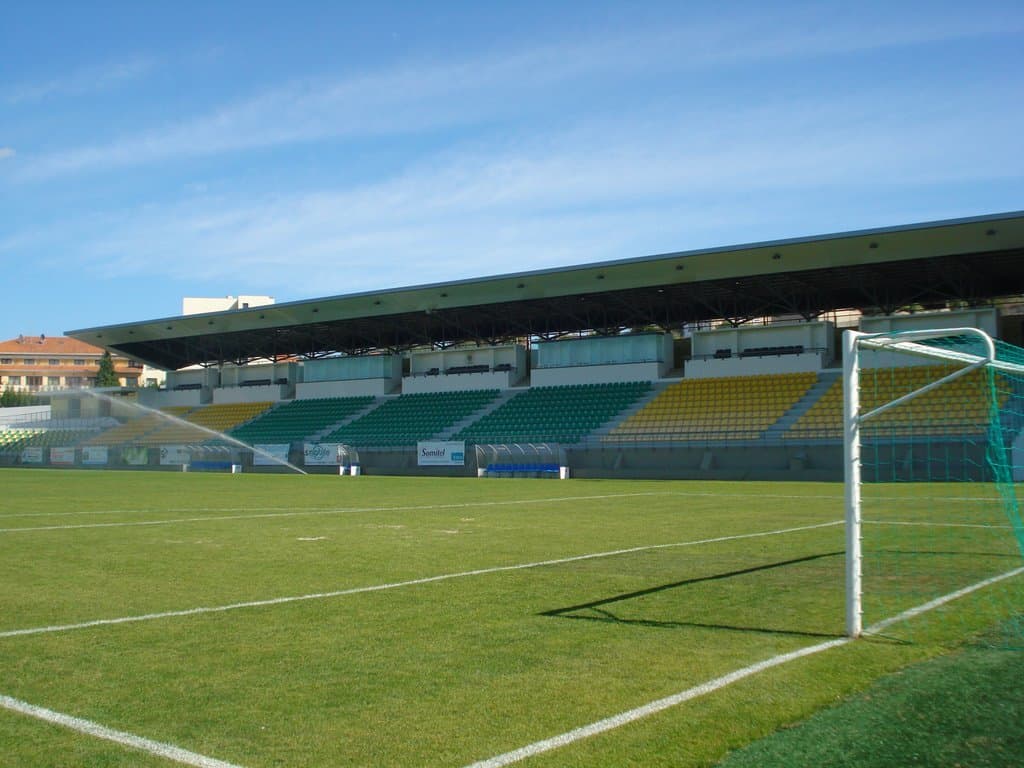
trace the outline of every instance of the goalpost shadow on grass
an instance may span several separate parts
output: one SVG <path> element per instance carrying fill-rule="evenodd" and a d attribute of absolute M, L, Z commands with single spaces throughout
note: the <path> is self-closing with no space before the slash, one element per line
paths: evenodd
<path fill-rule="evenodd" d="M 650 619 L 628 619 L 619 617 L 606 610 L 599 610 L 604 606 L 619 603 L 669 590 L 707 582 L 722 580 L 843 555 L 844 551 L 822 553 L 725 572 L 686 579 L 570 606 L 543 611 L 537 615 L 550 617 L 641 626 L 671 628 L 684 627 L 718 629 L 747 632 L 828 638 L 842 637 L 843 633 L 829 633 L 761 627 L 752 627 L 679 621 L 666 621 Z M 579 613 L 593 610 L 593 614 Z"/>

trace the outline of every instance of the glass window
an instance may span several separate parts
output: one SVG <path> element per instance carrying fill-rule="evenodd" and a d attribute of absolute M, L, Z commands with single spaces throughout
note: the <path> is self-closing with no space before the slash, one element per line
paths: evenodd
<path fill-rule="evenodd" d="M 42 376 L 26 376 L 26 385 L 32 387 L 37 387 L 42 386 Z"/>
<path fill-rule="evenodd" d="M 36 361 L 34 358 L 24 358 L 23 360 L 23 364 L 27 366 L 35 365 Z"/>
<path fill-rule="evenodd" d="M 10 365 L 13 364 L 13 358 L 0 358 L 0 364 L 6 365 Z"/>
<path fill-rule="evenodd" d="M 13 386 L 20 386 L 22 382 L 21 383 L 22 376 L 8 376 L 7 383 Z"/>
<path fill-rule="evenodd" d="M 60 364 L 60 360 L 58 359 L 49 359 L 48 361 L 48 365 L 52 367 L 59 366 Z"/>
<path fill-rule="evenodd" d="M 73 364 L 76 366 L 84 366 L 86 363 L 84 359 L 74 359 Z"/>
<path fill-rule="evenodd" d="M 47 382 L 48 386 L 60 386 L 60 376 L 47 376 Z"/>

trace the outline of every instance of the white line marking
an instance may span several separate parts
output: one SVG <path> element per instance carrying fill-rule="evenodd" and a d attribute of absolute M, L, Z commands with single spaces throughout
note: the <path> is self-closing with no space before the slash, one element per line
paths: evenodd
<path fill-rule="evenodd" d="M 569 731 L 472 764 L 466 768 L 499 768 L 522 760 L 622 726 L 649 716 L 679 704 L 713 692 L 740 680 L 779 665 L 851 642 L 850 638 L 842 637 L 773 657 L 738 670 L 678 693 Z"/>
<path fill-rule="evenodd" d="M 885 501 L 908 502 L 926 502 L 930 503 L 941 502 L 951 503 L 970 502 L 989 502 L 1001 500 L 1001 495 L 994 492 L 992 496 L 983 497 L 973 496 L 965 496 L 961 497 L 953 496 L 942 496 L 938 497 L 924 496 L 876 496 L 870 495 L 863 500 L 867 501 Z"/>
<path fill-rule="evenodd" d="M 484 760 L 473 763 L 465 768 L 499 768 L 616 728 L 649 716 L 690 700 L 709 694 L 743 679 L 788 662 L 851 643 L 853 638 L 843 637 L 810 646 L 764 660 L 678 693 L 566 732 Z M 906 611 L 868 627 L 864 634 L 875 634 L 897 622 L 912 618 L 987 586 L 1024 573 L 1024 566 L 977 583 Z"/>
<path fill-rule="evenodd" d="M 1006 525 L 972 524 L 966 523 L 944 523 L 924 521 L 897 521 L 875 520 L 862 520 L 864 524 L 880 525 L 903 526 L 931 527 L 936 528 L 972 528 L 998 530 L 1014 530 L 1014 526 Z"/>
<path fill-rule="evenodd" d="M 110 741 L 160 757 L 197 768 L 240 768 L 240 766 L 192 752 L 170 744 L 155 741 L 129 733 L 112 729 L 97 723 L 37 706 L 5 695 L 0 694 L 0 707 L 70 729 L 94 737 Z"/>
<path fill-rule="evenodd" d="M 584 496 L 543 498 L 539 499 L 520 499 L 483 502 L 477 501 L 451 504 L 321 509 L 311 510 L 307 509 L 255 514 L 225 515 L 141 521 L 126 521 L 26 527 L 0 528 L 0 533 L 13 533 L 101 528 L 149 526 L 215 521 L 276 518 L 303 516 L 315 516 L 374 512 L 379 513 L 422 511 L 538 504 L 574 501 L 583 501 L 656 496 L 672 496 L 671 492 L 643 492 Z"/>
<path fill-rule="evenodd" d="M 790 528 L 741 534 L 675 543 L 645 545 L 612 551 L 593 553 L 548 560 L 485 568 L 426 577 L 399 582 L 388 583 L 296 596 L 289 596 L 217 606 L 211 606 L 107 619 L 101 619 L 77 623 L 0 631 L 0 639 L 11 637 L 66 631 L 94 627 L 221 612 L 345 596 L 393 589 L 461 578 L 550 566 L 652 550 L 683 547 L 786 534 L 842 525 L 842 520 Z"/>
<path fill-rule="evenodd" d="M 238 512 L 242 511 L 277 512 L 293 512 L 295 507 L 250 507 L 198 507 L 157 509 L 153 508 L 98 510 L 82 510 L 51 512 L 0 513 L 0 518 L 63 517 L 79 515 L 103 515 L 187 512 Z M 666 491 L 657 491 L 573 497 L 556 497 L 550 500 L 563 501 L 611 498 L 626 496 L 667 496 L 685 498 L 712 498 L 716 497 L 733 498 L 761 498 L 787 500 L 812 499 L 842 502 L 842 495 L 813 495 L 771 494 L 682 491 Z M 333 507 L 322 507 L 303 510 L 312 513 L 327 513 L 347 511 Z M 513 503 L 534 503 L 550 499 L 535 499 L 509 502 L 491 502 L 492 504 Z M 381 507 L 376 509 L 387 511 L 393 508 Z M 425 507 L 430 510 L 436 507 Z"/>
<path fill-rule="evenodd" d="M 189 513 L 218 511 L 223 512 L 254 511 L 267 512 L 293 510 L 295 507 L 283 507 L 279 506 L 269 507 L 196 507 L 181 508 L 143 508 L 121 509 L 83 510 L 71 510 L 55 512 L 24 512 L 4 513 L 0 514 L 0 519 L 15 518 L 60 517 L 68 517 L 86 515 L 133 515 L 155 513 L 189 512 Z M 310 508 L 320 510 L 333 509 L 335 508 Z"/>
<path fill-rule="evenodd" d="M 1024 566 L 1012 570 L 987 579 L 905 611 L 890 618 L 882 620 L 864 630 L 865 634 L 876 634 L 901 621 L 912 618 L 971 593 L 977 590 L 1024 573 Z"/>
<path fill-rule="evenodd" d="M 155 512 L 169 513 L 177 511 L 188 512 L 218 511 L 222 512 L 253 511 L 254 507 L 240 507 L 236 508 L 224 507 L 191 507 L 186 509 L 159 509 L 149 508 L 116 510 L 83 510 L 51 512 L 0 513 L 0 519 L 44 517 L 64 517 L 82 515 L 143 514 Z M 662 491 L 619 495 L 655 495 L 685 498 L 746 498 L 792 500 L 826 500 L 842 502 L 842 495 L 809 494 L 772 494 L 681 491 Z M 1000 495 L 994 494 L 990 497 L 966 497 L 944 496 L 940 497 L 904 496 L 871 496 L 870 501 L 927 502 L 941 502 L 950 503 L 999 501 Z M 305 511 L 320 514 L 347 511 L 333 508 L 320 508 Z M 258 509 L 264 512 L 293 511 L 291 507 L 263 507 Z M 594 497 L 568 497 L 552 500 L 584 500 L 590 498 L 607 498 L 611 496 L 596 496 Z M 378 508 L 385 512 L 391 508 Z"/>

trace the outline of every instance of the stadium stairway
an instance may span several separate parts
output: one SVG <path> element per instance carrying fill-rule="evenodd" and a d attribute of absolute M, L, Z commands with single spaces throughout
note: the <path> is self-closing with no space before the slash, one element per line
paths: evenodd
<path fill-rule="evenodd" d="M 310 442 L 318 442 L 336 430 L 341 428 L 365 416 L 380 407 L 386 400 L 386 398 L 375 398 L 363 408 L 355 412 L 349 416 L 341 420 L 328 425 L 322 429 L 310 435 L 306 439 Z"/>
<path fill-rule="evenodd" d="M 487 415 L 501 406 L 521 391 L 521 389 L 509 389 L 502 391 L 500 395 L 493 401 L 468 416 L 437 435 L 435 439 L 442 440 L 448 440 L 465 428 Z"/>
<path fill-rule="evenodd" d="M 434 439 L 456 422 L 466 419 L 468 415 L 481 409 L 488 403 L 501 395 L 499 389 L 404 394 L 393 398 L 385 398 L 378 408 L 372 410 L 364 416 L 326 435 L 324 439 L 330 442 L 348 443 L 363 448 L 375 448 L 390 449 L 412 445 L 421 440 Z"/>
<path fill-rule="evenodd" d="M 595 440 L 599 441 L 609 434 L 611 430 L 644 408 L 674 382 L 670 380 L 652 382 L 649 393 L 636 402 L 590 433 L 586 439 L 588 441 Z"/>
<path fill-rule="evenodd" d="M 765 431 L 764 438 L 771 440 L 782 440 L 791 427 L 828 391 L 836 380 L 841 376 L 841 372 L 837 370 L 819 371 L 817 380 L 791 408 L 778 420 Z"/>

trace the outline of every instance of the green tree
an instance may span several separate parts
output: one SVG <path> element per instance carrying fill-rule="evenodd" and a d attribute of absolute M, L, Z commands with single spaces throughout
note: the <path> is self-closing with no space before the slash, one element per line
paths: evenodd
<path fill-rule="evenodd" d="M 96 380 L 96 387 L 114 387 L 120 385 L 115 371 L 113 361 L 109 351 L 105 351 L 100 360 Z"/>
<path fill-rule="evenodd" d="M 37 396 L 24 392 L 17 392 L 8 386 L 0 396 L 0 407 L 17 407 L 41 404 L 41 400 Z"/>

